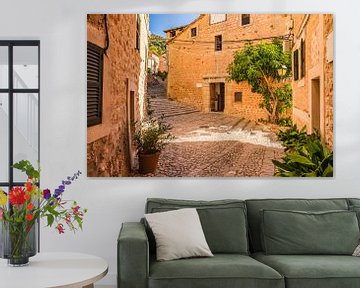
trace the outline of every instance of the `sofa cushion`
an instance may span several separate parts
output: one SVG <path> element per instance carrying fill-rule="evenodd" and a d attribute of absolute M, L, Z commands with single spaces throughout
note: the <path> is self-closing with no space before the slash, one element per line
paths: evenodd
<path fill-rule="evenodd" d="M 360 198 L 348 198 L 347 201 L 348 201 L 348 205 L 351 206 L 360 206 Z"/>
<path fill-rule="evenodd" d="M 316 288 L 320 287 L 335 288 L 356 288 L 360 287 L 360 258 L 358 257 L 338 255 L 266 255 L 263 253 L 256 253 L 251 256 L 257 260 L 273 268 L 285 277 L 286 288 Z"/>
<path fill-rule="evenodd" d="M 149 276 L 149 288 L 213 288 L 224 288 L 245 287 L 249 288 L 253 287 L 260 288 L 284 288 L 284 279 L 277 271 L 245 255 L 225 254 L 215 254 L 214 257 L 205 259 L 203 258 L 183 259 L 174 261 L 158 262 L 154 260 L 150 261 Z"/>
<path fill-rule="evenodd" d="M 295 211 L 275 210 L 262 210 L 262 232 L 264 248 L 266 254 L 325 254 L 352 255 L 359 242 L 359 236 L 360 236 L 357 217 L 355 212 L 346 210 L 340 211 L 310 212 Z"/>
<path fill-rule="evenodd" d="M 158 261 L 172 260 L 182 258 L 208 256 L 213 256 L 209 248 L 205 238 L 197 211 L 195 208 L 186 208 L 177 210 L 158 213 L 145 214 L 145 217 L 149 224 L 156 238 L 157 250 L 156 256 Z"/>
<path fill-rule="evenodd" d="M 350 211 L 354 211 L 356 214 L 357 215 L 359 228 L 360 228 L 360 205 L 358 206 L 351 205 L 349 208 Z"/>
<path fill-rule="evenodd" d="M 241 200 L 227 200 L 205 201 L 180 200 L 166 199 L 156 199 L 152 198 L 147 200 L 146 213 L 150 213 L 163 212 L 176 209 L 191 207 L 197 209 L 205 237 L 210 249 L 214 253 L 231 253 L 248 254 L 248 245 L 246 211 L 245 202 Z M 148 230 L 150 240 L 153 237 Z"/>
<path fill-rule="evenodd" d="M 252 251 L 262 251 L 261 238 L 261 228 L 260 230 L 261 216 L 260 211 L 266 209 L 290 210 L 309 211 L 317 211 L 340 210 L 348 210 L 348 205 L 346 199 L 256 199 L 252 200 L 246 200 L 246 204 L 247 208 L 250 240 Z"/>

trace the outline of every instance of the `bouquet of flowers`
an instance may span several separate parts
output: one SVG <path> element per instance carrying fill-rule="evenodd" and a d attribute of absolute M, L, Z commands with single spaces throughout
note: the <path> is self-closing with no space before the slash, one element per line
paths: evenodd
<path fill-rule="evenodd" d="M 38 185 L 40 178 L 40 169 L 35 169 L 28 160 L 23 160 L 13 165 L 13 167 L 26 173 L 28 178 L 23 187 L 12 187 L 7 195 L 0 187 L 0 221 L 2 228 L 2 237 L 1 241 L 4 242 L 6 237 L 8 243 L 2 243 L 3 249 L 8 250 L 3 252 L 2 258 L 15 259 L 15 264 L 18 257 L 21 263 L 21 258 L 28 258 L 29 254 L 28 240 L 30 232 L 36 222 L 40 218 L 45 218 L 49 227 L 55 227 L 59 234 L 65 233 L 65 226 L 71 231 L 75 231 L 82 228 L 84 214 L 86 213 L 86 209 L 81 209 L 77 202 L 73 201 L 70 203 L 62 198 L 67 185 L 69 185 L 80 176 L 81 172 L 79 171 L 70 176 L 59 185 L 53 192 L 48 189 L 41 190 Z"/>

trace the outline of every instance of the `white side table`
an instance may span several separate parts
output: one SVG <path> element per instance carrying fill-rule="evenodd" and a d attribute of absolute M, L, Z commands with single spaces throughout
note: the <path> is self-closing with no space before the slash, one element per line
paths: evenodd
<path fill-rule="evenodd" d="M 0 287 L 13 288 L 79 288 L 81 287 L 92 288 L 94 283 L 104 277 L 108 271 L 108 264 L 104 259 L 91 255 L 76 253 L 39 253 L 35 256 L 30 258 L 29 265 L 21 267 L 11 267 L 7 266 L 7 260 L 3 259 L 0 260 Z"/>

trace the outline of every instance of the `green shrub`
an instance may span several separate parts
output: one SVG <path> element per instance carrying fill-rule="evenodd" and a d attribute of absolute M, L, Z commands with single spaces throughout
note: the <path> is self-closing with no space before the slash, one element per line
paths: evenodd
<path fill-rule="evenodd" d="M 276 166 L 277 170 L 274 175 L 282 177 L 333 177 L 333 152 L 323 145 L 323 144 L 318 133 L 307 134 L 305 131 L 305 127 L 299 132 L 295 124 L 289 129 L 278 134 L 279 139 L 280 139 L 285 147 L 285 155 L 282 159 L 282 161 L 272 160 L 273 164 Z"/>
<path fill-rule="evenodd" d="M 292 120 L 289 116 L 288 118 L 280 118 L 277 122 L 278 125 L 280 126 L 287 127 L 291 127 L 293 124 Z"/>
<path fill-rule="evenodd" d="M 168 73 L 169 72 L 163 71 L 158 71 L 157 76 L 161 78 L 163 82 L 167 77 Z"/>
<path fill-rule="evenodd" d="M 285 151 L 295 151 L 299 149 L 304 145 L 306 144 L 309 137 L 313 139 L 319 139 L 320 137 L 318 133 L 318 132 L 313 133 L 311 134 L 307 134 L 306 130 L 306 126 L 305 126 L 300 130 L 298 130 L 296 123 L 289 128 L 283 131 L 278 132 L 277 136 L 280 141 L 281 141 L 283 146 L 285 147 Z"/>
<path fill-rule="evenodd" d="M 163 122 L 162 118 L 159 119 L 155 118 L 149 118 L 149 119 L 139 123 L 137 123 L 134 138 L 138 152 L 144 154 L 151 154 L 162 151 L 169 142 L 175 138 L 169 131 L 172 127 L 167 123 Z"/>

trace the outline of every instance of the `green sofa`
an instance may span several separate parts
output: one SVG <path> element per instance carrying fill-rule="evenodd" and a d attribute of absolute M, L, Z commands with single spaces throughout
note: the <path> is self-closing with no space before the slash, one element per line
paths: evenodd
<path fill-rule="evenodd" d="M 147 199 L 145 213 L 153 213 L 191 207 L 197 208 L 205 237 L 215 257 L 184 259 L 160 262 L 155 260 L 156 246 L 154 237 L 144 220 L 136 223 L 123 223 L 118 240 L 118 288 L 240 288 L 356 288 L 360 287 L 360 257 L 351 256 L 351 252 L 359 242 L 359 223 L 356 216 L 360 214 L 360 199 L 269 199 L 201 201 L 162 199 Z M 333 237 L 321 237 L 322 229 L 329 228 L 334 229 L 343 229 L 346 233 L 338 233 Z M 312 223 L 318 223 L 320 228 L 310 232 Z M 294 250 L 294 255 L 288 252 Z M 315 254 L 319 248 L 319 255 Z"/>

